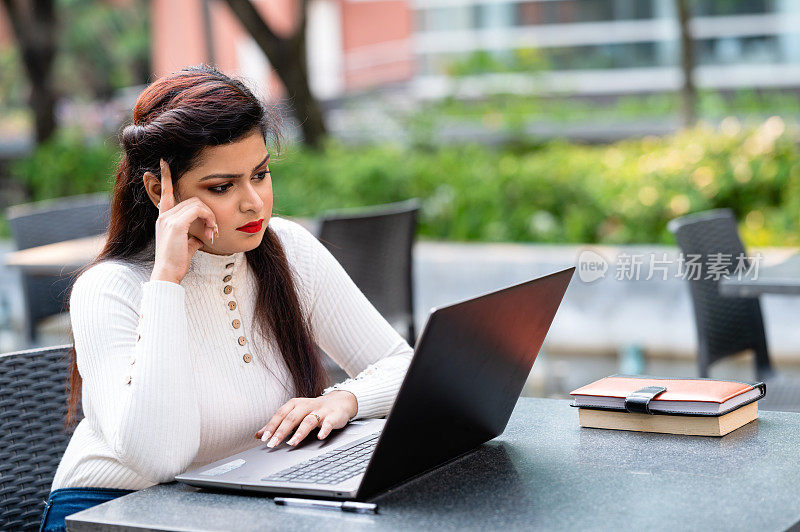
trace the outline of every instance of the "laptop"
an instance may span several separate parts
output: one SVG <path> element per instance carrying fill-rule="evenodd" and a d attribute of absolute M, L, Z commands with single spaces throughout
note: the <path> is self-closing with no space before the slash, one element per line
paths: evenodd
<path fill-rule="evenodd" d="M 398 394 L 386 419 L 354 420 L 341 429 L 332 431 L 325 440 L 318 440 L 314 430 L 294 448 L 284 442 L 272 449 L 262 442 L 249 449 L 179 475 L 175 479 L 191 486 L 352 500 L 364 500 L 465 455 L 504 431 L 575 269 L 571 267 L 545 276 L 453 304 L 432 309 Z"/>

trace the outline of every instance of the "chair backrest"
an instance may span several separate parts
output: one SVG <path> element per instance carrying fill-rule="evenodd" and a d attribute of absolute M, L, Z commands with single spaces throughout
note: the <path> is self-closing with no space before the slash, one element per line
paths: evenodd
<path fill-rule="evenodd" d="M 413 312 L 413 261 L 412 254 L 420 206 L 416 198 L 406 201 L 381 205 L 355 210 L 329 212 L 321 215 L 318 238 L 340 263 L 351 278 L 380 313 L 396 327 L 400 324 L 407 330 L 406 339 L 412 346 L 415 340 Z"/>
<path fill-rule="evenodd" d="M 765 379 L 772 373 L 760 304 L 758 298 L 742 298 L 721 296 L 718 289 L 719 279 L 716 272 L 722 271 L 731 276 L 737 267 L 739 257 L 744 257 L 745 251 L 738 234 L 735 216 L 729 209 L 717 209 L 680 217 L 669 222 L 668 229 L 675 235 L 685 261 L 695 257 L 701 266 L 693 271 L 685 270 L 690 286 L 698 337 L 698 361 L 700 377 L 707 377 L 709 366 L 722 358 L 749 349 L 755 352 L 756 378 Z"/>
<path fill-rule="evenodd" d="M 62 427 L 67 408 L 66 403 L 70 345 L 57 346 L 9 353 L 0 355 L 0 530 L 25 530 L 35 528 L 40 522 L 56 470 L 71 436 Z"/>
<path fill-rule="evenodd" d="M 110 200 L 106 193 L 75 196 L 12 206 L 7 209 L 6 214 L 12 235 L 18 250 L 22 249 L 101 234 L 108 229 Z M 22 278 L 23 291 L 26 303 L 26 334 L 28 341 L 33 342 L 36 337 L 36 323 L 41 319 L 64 311 L 66 306 L 66 293 L 71 280 L 65 276 L 35 276 L 23 273 Z"/>
<path fill-rule="evenodd" d="M 108 228 L 110 200 L 106 193 L 75 196 L 7 207 L 6 215 L 17 250 L 74 239 L 102 234 Z"/>

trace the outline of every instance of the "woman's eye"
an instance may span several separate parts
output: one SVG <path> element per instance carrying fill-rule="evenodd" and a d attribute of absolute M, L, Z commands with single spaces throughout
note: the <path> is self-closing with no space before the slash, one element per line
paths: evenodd
<path fill-rule="evenodd" d="M 220 194 L 226 192 L 227 188 L 231 186 L 230 184 L 225 184 L 218 186 L 209 188 L 210 191 Z M 227 187 L 226 188 L 222 188 L 225 187 Z"/>
<path fill-rule="evenodd" d="M 210 187 L 209 190 L 216 193 L 221 194 L 227 191 L 227 190 L 231 185 L 230 183 L 226 183 L 215 187 Z M 270 170 L 266 170 L 255 174 L 254 178 L 258 178 L 259 182 L 265 179 L 267 174 L 270 174 Z"/>

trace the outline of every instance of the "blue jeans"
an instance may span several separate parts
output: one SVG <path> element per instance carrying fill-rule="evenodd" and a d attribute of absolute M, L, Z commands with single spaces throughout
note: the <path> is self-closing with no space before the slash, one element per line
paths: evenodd
<path fill-rule="evenodd" d="M 62 488 L 51 491 L 42 517 L 39 532 L 66 532 L 65 517 L 77 512 L 134 492 L 135 490 L 104 488 Z"/>

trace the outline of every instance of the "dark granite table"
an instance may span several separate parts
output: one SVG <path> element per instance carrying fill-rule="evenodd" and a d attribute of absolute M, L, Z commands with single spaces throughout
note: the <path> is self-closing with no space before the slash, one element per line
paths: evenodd
<path fill-rule="evenodd" d="M 779 264 L 758 268 L 757 277 L 750 275 L 739 278 L 721 279 L 719 285 L 719 291 L 721 295 L 737 297 L 755 297 L 766 294 L 800 295 L 800 254 L 795 254 Z"/>
<path fill-rule="evenodd" d="M 723 437 L 697 437 L 579 428 L 576 411 L 567 400 L 521 398 L 504 434 L 459 459 L 370 500 L 379 504 L 379 514 L 367 515 L 276 506 L 269 497 L 213 492 L 176 483 L 158 485 L 68 516 L 67 523 L 69 531 L 112 530 L 348 530 L 507 530 L 511 529 L 574 530 L 734 530 L 782 531 L 800 522 L 800 414 L 761 411 L 759 419 Z"/>

